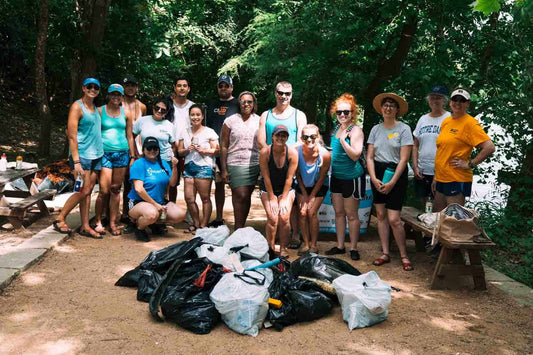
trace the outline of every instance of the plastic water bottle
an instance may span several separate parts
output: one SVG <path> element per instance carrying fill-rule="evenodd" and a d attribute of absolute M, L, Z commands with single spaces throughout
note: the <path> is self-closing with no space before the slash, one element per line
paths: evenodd
<path fill-rule="evenodd" d="M 83 183 L 83 179 L 81 174 L 78 174 L 76 179 L 75 182 L 74 188 L 74 192 L 79 192 L 81 188 Z"/>
<path fill-rule="evenodd" d="M 387 168 L 384 173 L 382 181 L 385 184 L 391 181 L 391 180 L 395 173 L 395 172 L 396 171 L 391 168 Z"/>
<path fill-rule="evenodd" d="M 7 158 L 5 153 L 3 153 L 0 159 L 0 171 L 6 171 L 7 167 Z"/>
<path fill-rule="evenodd" d="M 161 212 L 160 219 L 161 221 L 165 221 L 167 217 L 166 208 L 166 206 L 163 206 L 163 210 Z"/>
<path fill-rule="evenodd" d="M 16 170 L 20 170 L 22 169 L 23 157 L 19 155 L 19 156 L 16 157 L 16 164 L 15 168 Z"/>
<path fill-rule="evenodd" d="M 432 213 L 433 204 L 431 196 L 430 198 L 429 196 L 425 205 L 425 212 L 428 213 Z"/>

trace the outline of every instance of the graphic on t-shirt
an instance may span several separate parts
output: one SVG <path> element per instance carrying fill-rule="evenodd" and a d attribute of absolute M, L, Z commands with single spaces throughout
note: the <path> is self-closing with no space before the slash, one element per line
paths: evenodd
<path fill-rule="evenodd" d="M 214 111 L 216 113 L 220 116 L 225 116 L 226 114 L 226 112 L 228 108 L 227 106 L 220 106 L 219 108 L 215 108 Z"/>
<path fill-rule="evenodd" d="M 397 132 L 392 133 L 388 134 L 388 138 L 389 140 L 399 136 L 399 133 Z"/>

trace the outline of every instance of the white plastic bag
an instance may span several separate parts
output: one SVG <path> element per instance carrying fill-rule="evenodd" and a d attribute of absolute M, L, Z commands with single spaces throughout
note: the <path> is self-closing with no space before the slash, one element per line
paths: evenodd
<path fill-rule="evenodd" d="M 210 295 L 210 299 L 214 303 L 217 310 L 221 315 L 222 319 L 228 327 L 238 333 L 253 336 L 257 336 L 268 311 L 268 300 L 269 298 L 268 287 L 265 283 L 261 285 L 255 283 L 250 279 L 243 279 L 236 277 L 237 273 L 230 273 L 224 275 L 216 285 Z M 265 276 L 256 272 L 245 272 L 249 275 L 260 280 L 264 280 Z"/>
<path fill-rule="evenodd" d="M 216 228 L 208 228 L 208 227 L 197 229 L 195 233 L 195 237 L 200 237 L 206 243 L 222 246 L 230 234 L 229 228 L 225 225 L 222 225 Z"/>
<path fill-rule="evenodd" d="M 261 268 L 255 270 L 263 274 L 266 278 L 265 284 L 268 288 L 272 282 L 274 278 L 273 273 L 273 271 L 269 268 Z M 261 264 L 263 263 L 257 260 L 249 259 L 251 260 L 246 260 L 241 263 L 244 269 L 247 269 Z"/>
<path fill-rule="evenodd" d="M 260 260 L 264 262 L 268 261 L 268 254 L 269 246 L 264 236 L 253 228 L 251 227 L 245 227 L 237 230 L 226 239 L 223 246 L 229 249 L 239 247 L 245 247 L 239 250 L 241 256 Z"/>
<path fill-rule="evenodd" d="M 212 262 L 218 264 L 222 265 L 227 268 L 233 271 L 237 271 L 234 268 L 229 256 L 230 252 L 226 247 L 221 246 L 217 246 L 209 244 L 203 244 L 195 250 L 199 258 L 205 257 Z M 240 261 L 240 258 L 238 254 L 237 256 Z"/>
<path fill-rule="evenodd" d="M 367 327 L 385 320 L 388 316 L 388 308 L 391 302 L 391 289 L 390 285 L 380 279 L 375 271 L 370 272 L 357 276 L 346 274 L 335 279 L 332 283 L 342 307 L 343 318 L 348 324 L 349 329 L 360 328 Z"/>

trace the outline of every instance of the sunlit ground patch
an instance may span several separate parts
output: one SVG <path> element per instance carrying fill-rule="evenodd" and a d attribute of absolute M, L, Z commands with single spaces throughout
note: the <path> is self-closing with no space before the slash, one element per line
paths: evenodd
<path fill-rule="evenodd" d="M 45 282 L 46 278 L 46 274 L 42 273 L 35 273 L 29 272 L 27 273 L 23 273 L 21 277 L 24 284 L 31 286 L 39 285 Z"/>

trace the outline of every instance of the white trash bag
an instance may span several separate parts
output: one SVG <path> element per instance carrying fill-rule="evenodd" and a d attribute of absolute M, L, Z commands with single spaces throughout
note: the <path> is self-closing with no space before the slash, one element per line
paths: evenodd
<path fill-rule="evenodd" d="M 211 228 L 207 227 L 198 229 L 195 232 L 195 237 L 199 237 L 206 243 L 222 246 L 230 234 L 230 229 L 226 225 L 222 225 L 216 228 Z"/>
<path fill-rule="evenodd" d="M 360 328 L 367 327 L 386 320 L 388 316 L 388 308 L 391 302 L 391 286 L 380 279 L 375 271 L 370 272 L 357 276 L 346 274 L 335 279 L 332 283 L 342 307 L 343 318 L 348 324 L 349 329 Z"/>
<path fill-rule="evenodd" d="M 248 270 L 243 278 L 235 277 L 243 274 L 235 273 L 225 274 L 215 286 L 210 295 L 211 300 L 220 314 L 222 319 L 228 327 L 238 333 L 253 336 L 257 336 L 262 324 L 266 317 L 269 308 L 268 304 L 269 294 L 265 276 L 258 272 Z"/>
<path fill-rule="evenodd" d="M 227 238 L 223 245 L 229 249 L 243 247 L 239 252 L 242 256 L 260 260 L 264 262 L 268 261 L 268 253 L 269 247 L 265 237 L 262 234 L 251 227 L 245 227 L 237 230 Z"/>
<path fill-rule="evenodd" d="M 233 271 L 237 271 L 233 267 L 233 265 L 229 255 L 231 252 L 226 247 L 213 245 L 209 244 L 203 244 L 195 250 L 199 258 L 203 258 L 204 257 L 216 264 L 219 264 Z M 235 253 L 239 261 L 240 261 L 240 256 Z"/>

